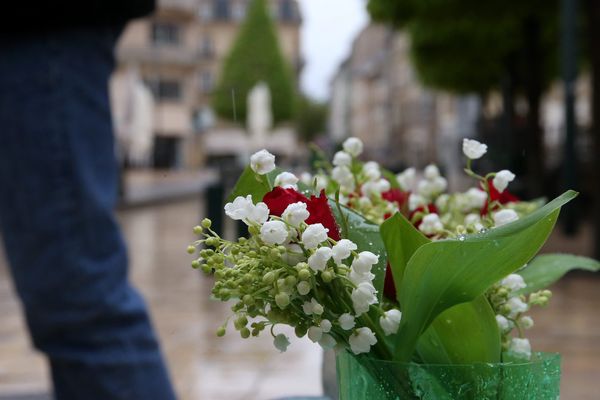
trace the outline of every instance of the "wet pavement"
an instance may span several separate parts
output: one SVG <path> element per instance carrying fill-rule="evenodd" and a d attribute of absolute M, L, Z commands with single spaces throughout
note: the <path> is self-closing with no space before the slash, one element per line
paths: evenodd
<path fill-rule="evenodd" d="M 190 257 L 185 250 L 188 243 L 194 239 L 190 229 L 201 217 L 202 203 L 196 200 L 187 200 L 165 204 L 128 209 L 120 212 L 120 218 L 130 249 L 132 280 L 148 300 L 178 394 L 182 400 L 268 400 L 285 396 L 316 395 L 321 394 L 321 353 L 318 347 L 307 341 L 293 340 L 288 352 L 281 354 L 273 347 L 270 336 L 243 340 L 233 332 L 222 338 L 217 338 L 214 332 L 228 312 L 226 305 L 208 300 L 212 281 L 189 267 Z M 600 277 L 587 274 L 574 274 L 553 288 L 554 296 L 548 309 L 535 309 L 532 314 L 537 324 L 529 334 L 534 349 L 559 352 L 563 355 L 562 399 L 585 400 L 597 399 L 600 390 Z M 0 254 L 0 379 L 0 400 L 15 399 L 45 400 L 49 386 L 46 365 L 43 357 L 31 350 L 18 303 L 8 276 L 4 259 Z M 589 251 L 587 234 L 585 230 L 579 237 L 566 241 L 559 233 L 549 241 L 551 248 L 585 254 Z"/>

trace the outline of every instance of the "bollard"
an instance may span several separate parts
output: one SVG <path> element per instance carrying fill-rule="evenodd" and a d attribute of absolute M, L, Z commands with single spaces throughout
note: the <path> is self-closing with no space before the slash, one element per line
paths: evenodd
<path fill-rule="evenodd" d="M 221 179 L 219 181 L 211 185 L 206 189 L 205 196 L 206 211 L 205 215 L 212 221 L 212 228 L 219 236 L 223 236 L 223 230 L 224 214 L 223 207 L 225 187 Z"/>

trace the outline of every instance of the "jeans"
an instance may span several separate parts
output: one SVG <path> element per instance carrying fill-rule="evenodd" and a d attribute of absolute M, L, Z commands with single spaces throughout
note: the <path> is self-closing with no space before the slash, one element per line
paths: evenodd
<path fill-rule="evenodd" d="M 175 398 L 144 302 L 128 281 L 126 248 L 113 213 L 117 195 L 118 177 L 108 93 L 108 80 L 114 66 L 113 48 L 120 28 L 90 28 L 51 33 L 42 36 L 0 37 L 0 226 L 15 286 L 23 305 L 28 326 L 34 346 L 46 354 L 50 364 L 55 395 L 58 400 L 121 400 L 169 400 Z"/>

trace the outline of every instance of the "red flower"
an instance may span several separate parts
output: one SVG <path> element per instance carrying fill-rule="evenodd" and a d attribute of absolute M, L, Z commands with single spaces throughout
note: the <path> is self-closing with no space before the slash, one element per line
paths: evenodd
<path fill-rule="evenodd" d="M 298 202 L 302 202 L 307 204 L 307 209 L 310 215 L 306 222 L 308 224 L 320 223 L 329 230 L 327 235 L 336 241 L 341 239 L 338 227 L 330 207 L 329 208 L 328 199 L 322 190 L 319 197 L 311 196 L 310 199 L 293 189 L 285 189 L 280 187 L 276 187 L 264 196 L 263 201 L 268 207 L 271 215 L 280 217 L 286 209 L 288 205 Z"/>
<path fill-rule="evenodd" d="M 490 194 L 490 202 L 496 201 L 501 204 L 504 204 L 512 202 L 517 202 L 521 200 L 518 197 L 511 193 L 506 189 L 501 193 L 496 189 L 493 183 L 493 179 L 489 179 L 488 183 Z M 482 216 L 488 214 L 488 202 L 486 202 L 482 209 L 480 213 Z"/>
<path fill-rule="evenodd" d="M 408 192 L 404 192 L 397 188 L 393 188 L 388 191 L 381 194 L 382 198 L 388 201 L 397 203 L 399 209 L 402 209 L 408 200 L 410 193 Z"/>
<path fill-rule="evenodd" d="M 386 298 L 395 302 L 396 300 L 396 292 L 395 283 L 393 279 L 393 276 L 389 262 L 387 264 L 386 270 L 386 274 L 384 280 L 384 294 Z"/>
<path fill-rule="evenodd" d="M 408 219 L 411 220 L 417 212 L 425 212 L 425 206 L 420 206 L 411 212 Z M 438 213 L 438 210 L 434 203 L 430 203 L 427 205 L 427 209 L 429 213 Z M 422 219 L 420 219 L 416 221 L 415 220 L 414 224 L 416 227 L 421 220 Z"/>

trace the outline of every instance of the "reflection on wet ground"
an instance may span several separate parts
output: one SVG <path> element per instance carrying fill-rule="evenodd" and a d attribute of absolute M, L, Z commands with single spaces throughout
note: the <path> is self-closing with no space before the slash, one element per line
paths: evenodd
<path fill-rule="evenodd" d="M 289 395 L 316 395 L 321 393 L 321 351 L 310 342 L 295 340 L 286 353 L 280 354 L 273 346 L 269 336 L 244 340 L 232 332 L 222 339 L 213 334 L 229 311 L 226 305 L 209 300 L 211 281 L 189 267 L 190 257 L 184 250 L 194 238 L 190 229 L 201 217 L 201 202 L 189 200 L 157 206 L 129 209 L 119 215 L 130 247 L 131 278 L 148 300 L 179 397 L 185 400 L 266 400 Z M 535 349 L 560 352 L 563 356 L 562 399 L 575 400 L 596 399 L 600 390 L 600 302 L 599 279 L 588 274 L 570 275 L 554 288 L 554 296 L 549 307 L 532 311 L 536 324 L 529 337 Z M 19 306 L 6 270 L 4 259 L 0 256 L 0 375 L 0 400 L 49 391 L 44 359 L 30 349 Z M 575 240 L 572 248 L 556 236 L 550 243 L 554 249 L 559 246 L 575 252 L 579 247 Z"/>

